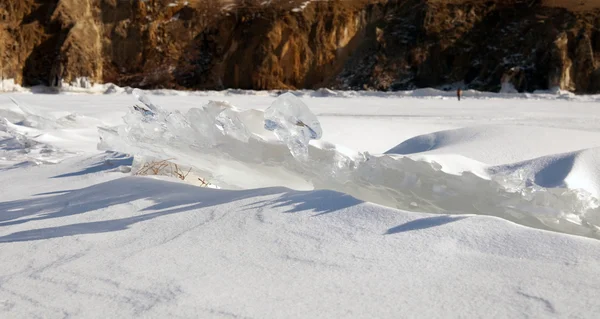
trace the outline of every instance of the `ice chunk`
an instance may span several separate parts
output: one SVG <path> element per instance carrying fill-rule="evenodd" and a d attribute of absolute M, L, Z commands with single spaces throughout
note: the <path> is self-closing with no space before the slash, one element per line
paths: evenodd
<path fill-rule="evenodd" d="M 320 139 L 322 135 L 322 130 L 319 122 L 317 118 L 300 99 L 291 93 L 286 93 L 279 96 L 265 112 L 264 116 L 265 122 L 264 127 L 268 130 L 273 131 L 277 138 L 285 143 L 294 157 L 304 161 L 308 159 L 308 144 L 311 139 Z"/>
<path fill-rule="evenodd" d="M 152 103 L 142 90 L 136 88 L 132 92 L 132 94 L 137 100 L 148 108 L 148 110 L 144 109 L 143 107 L 137 106 L 133 107 L 138 111 L 139 111 L 145 115 L 149 115 L 159 113 L 162 111 L 160 107 Z"/>
<path fill-rule="evenodd" d="M 244 142 L 248 142 L 251 134 L 243 123 L 238 116 L 239 111 L 231 107 L 225 109 L 221 112 L 220 112 L 216 118 L 216 124 L 219 130 L 221 130 L 224 135 L 230 136 L 240 141 Z"/>
<path fill-rule="evenodd" d="M 193 134 L 197 140 L 202 140 L 202 145 L 215 145 L 218 139 L 225 134 L 223 127 L 223 124 L 218 123 L 217 116 L 231 106 L 229 103 L 221 101 L 211 101 L 200 108 L 193 108 L 189 110 L 185 117 L 194 133 Z"/>

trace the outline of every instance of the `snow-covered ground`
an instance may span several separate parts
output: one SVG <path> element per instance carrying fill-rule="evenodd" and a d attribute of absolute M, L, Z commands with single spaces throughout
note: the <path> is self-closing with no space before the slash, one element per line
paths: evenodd
<path fill-rule="evenodd" d="M 201 92 L 147 91 L 150 100 L 175 115 L 162 122 L 145 121 L 130 110 L 136 102 L 128 90 L 110 88 L 111 94 L 33 94 L 26 92 L 0 94 L 0 318 L 123 317 L 353 317 L 387 318 L 408 317 L 557 317 L 596 318 L 600 310 L 600 213 L 597 199 L 600 195 L 600 97 L 563 94 L 498 94 L 466 92 L 463 102 L 455 101 L 452 92 L 428 90 L 395 93 L 312 91 L 295 92 L 319 119 L 324 137 L 311 143 L 308 162 L 297 161 L 263 125 L 262 114 L 276 99 L 279 93 L 243 91 Z M 238 108 L 229 115 L 245 130 L 222 136 L 187 136 L 171 126 L 178 114 L 190 120 L 187 130 L 204 129 L 202 111 L 210 100 L 224 100 Z M 151 154 L 187 175 L 184 181 L 172 176 L 136 176 Z"/>

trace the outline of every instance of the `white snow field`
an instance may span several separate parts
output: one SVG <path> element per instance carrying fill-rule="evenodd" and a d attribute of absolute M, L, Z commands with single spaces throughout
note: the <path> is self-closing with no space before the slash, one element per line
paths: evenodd
<path fill-rule="evenodd" d="M 459 103 L 450 92 L 427 90 L 394 93 L 319 91 L 292 91 L 299 100 L 279 92 L 229 91 L 212 92 L 142 91 L 105 86 L 84 90 L 69 88 L 60 94 L 35 94 L 27 90 L 0 94 L 0 318 L 134 318 L 436 318 L 521 317 L 598 318 L 600 307 L 600 97 L 543 92 L 536 94 L 496 94 L 467 91 Z"/>

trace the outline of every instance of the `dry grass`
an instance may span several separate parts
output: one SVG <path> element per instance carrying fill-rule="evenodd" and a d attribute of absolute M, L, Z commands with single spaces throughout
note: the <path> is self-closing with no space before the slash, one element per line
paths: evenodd
<path fill-rule="evenodd" d="M 190 167 L 186 169 L 175 163 L 170 161 L 174 159 L 166 159 L 164 160 L 156 160 L 145 162 L 142 166 L 134 175 L 141 176 L 155 175 L 160 176 L 165 176 L 174 177 L 179 179 L 183 181 L 187 181 L 196 184 L 199 182 L 201 187 L 207 187 L 212 185 L 205 178 L 196 177 L 197 181 L 188 179 L 188 178 L 192 172 L 192 168 Z"/>

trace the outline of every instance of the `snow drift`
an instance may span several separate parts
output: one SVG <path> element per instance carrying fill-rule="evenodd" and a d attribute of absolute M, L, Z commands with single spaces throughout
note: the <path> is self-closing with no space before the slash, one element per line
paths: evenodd
<path fill-rule="evenodd" d="M 596 132 L 577 131 L 575 136 L 572 130 L 556 128 L 516 125 L 479 125 L 434 132 L 413 137 L 384 152 L 390 155 L 433 154 L 457 154 L 491 165 L 497 165 L 522 161 L 523 160 L 584 149 L 592 145 L 600 146 L 600 141 Z M 541 150 L 538 145 L 546 145 Z"/>
<path fill-rule="evenodd" d="M 214 190 L 156 178 L 134 177 L 112 171 L 116 155 L 109 153 L 68 159 L 58 164 L 2 172 L 0 212 L 0 272 L 2 279 L 0 290 L 0 318 L 122 317 L 307 318 L 485 317 L 492 313 L 501 318 L 528 317 L 562 317 L 593 318 L 600 310 L 597 294 L 599 283 L 600 241 L 526 228 L 495 217 L 434 215 L 400 211 L 360 201 L 348 195 L 329 190 L 295 191 L 279 187 L 247 190 Z"/>
<path fill-rule="evenodd" d="M 598 299 L 600 252 L 599 240 L 534 229 L 489 216 L 471 216 L 463 213 L 494 214 L 520 222 L 573 233 L 593 232 L 595 211 L 582 206 L 596 201 L 573 189 L 579 182 L 596 178 L 594 140 L 578 151 L 567 145 L 585 129 L 600 134 L 597 118 L 600 110 L 590 103 L 557 101 L 468 99 L 463 101 L 422 98 L 308 98 L 302 100 L 318 115 L 323 137 L 338 145 L 319 139 L 318 128 L 305 111 L 295 117 L 279 116 L 265 130 L 267 115 L 260 110 L 272 104 L 276 93 L 235 91 L 230 93 L 178 92 L 178 96 L 153 96 L 151 101 L 142 97 L 122 122 L 132 95 L 12 94 L 0 96 L 0 116 L 5 118 L 0 134 L 0 313 L 1 318 L 46 317 L 241 317 L 485 317 L 492 313 L 500 317 L 562 317 L 595 318 L 600 311 Z M 421 134 L 484 123 L 543 125 L 552 136 L 554 127 L 571 128 L 558 140 L 537 144 L 533 153 L 518 133 L 494 137 L 496 143 L 480 144 L 475 142 L 494 135 L 479 135 L 474 139 L 458 138 L 435 150 L 407 155 L 371 155 L 342 147 L 382 152 L 404 140 Z M 139 177 L 138 165 L 149 162 L 153 153 L 158 160 L 169 159 L 206 169 L 203 174 L 195 168 L 184 182 L 163 176 Z M 516 163 L 487 164 L 467 157 L 484 155 L 494 148 L 506 149 Z M 98 125 L 103 125 L 101 147 L 128 150 L 136 155 L 97 151 Z M 443 214 L 413 213 L 364 202 L 348 193 L 382 204 Z M 197 178 L 192 173 L 226 189 L 189 186 Z M 53 159 L 53 165 L 38 165 L 36 158 Z M 294 190 L 282 187 L 257 188 L 257 185 L 293 185 Z M 224 97 L 246 112 L 224 102 L 207 102 Z M 550 154 L 558 144 L 561 154 Z M 278 114 L 291 115 L 277 106 Z"/>
<path fill-rule="evenodd" d="M 488 168 L 488 171 L 495 176 L 519 175 L 522 182 L 529 185 L 533 184 L 548 188 L 560 188 L 581 189 L 587 191 L 595 197 L 600 199 L 600 148 L 592 148 L 578 151 L 541 157 L 508 165 L 499 165 Z"/>
<path fill-rule="evenodd" d="M 221 188 L 236 189 L 281 186 L 297 189 L 329 189 L 349 194 L 359 199 L 401 209 L 433 213 L 468 214 L 481 214 L 497 216 L 528 226 L 599 238 L 600 212 L 598 201 L 587 192 L 563 187 L 549 188 L 533 185 L 516 186 L 520 175 L 506 174 L 502 179 L 488 180 L 468 172 L 458 175 L 444 173 L 439 165 L 391 155 L 373 156 L 368 153 L 341 151 L 334 145 L 325 142 L 305 144 L 308 156 L 298 156 L 293 147 L 306 142 L 305 138 L 291 142 L 262 128 L 256 123 L 265 123 L 265 114 L 254 110 L 243 112 L 226 103 L 213 101 L 199 108 L 193 108 L 184 113 L 176 111 L 168 112 L 152 102 L 141 92 L 136 91 L 139 104 L 124 117 L 125 125 L 101 128 L 99 148 L 159 158 L 171 158 L 180 163 L 192 166 L 200 174 Z M 279 99 L 298 99 L 285 94 Z M 288 135 L 296 134 L 288 127 Z M 274 104 L 286 104 L 277 99 Z"/>

